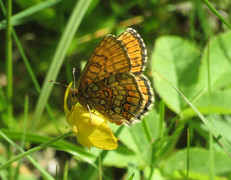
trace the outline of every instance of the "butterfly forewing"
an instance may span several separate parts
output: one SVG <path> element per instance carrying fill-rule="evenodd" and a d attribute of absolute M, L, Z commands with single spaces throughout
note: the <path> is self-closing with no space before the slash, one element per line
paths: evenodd
<path fill-rule="evenodd" d="M 131 28 L 126 29 L 121 35 L 118 36 L 118 39 L 122 41 L 126 49 L 130 59 L 132 66 L 131 72 L 137 75 L 141 73 L 142 73 L 146 66 L 147 54 L 145 45 L 142 39 L 138 33 L 133 29 Z"/>
<path fill-rule="evenodd" d="M 131 67 L 131 63 L 130 61 L 127 53 L 122 42 L 118 40 L 115 36 L 111 35 L 107 35 L 99 44 L 95 49 L 88 62 L 84 70 L 79 86 L 79 91 L 80 91 L 84 90 L 87 86 L 93 82 L 101 80 L 113 74 L 125 72 L 130 72 Z"/>

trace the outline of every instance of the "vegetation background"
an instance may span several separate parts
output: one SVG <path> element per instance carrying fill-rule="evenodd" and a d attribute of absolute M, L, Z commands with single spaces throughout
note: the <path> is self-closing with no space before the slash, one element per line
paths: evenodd
<path fill-rule="evenodd" d="M 175 0 L 160 1 L 156 0 L 106 0 L 102 1 L 96 0 L 26 0 L 4 1 L 0 0 L 0 118 L 0 179 L 153 179 L 211 179 L 226 180 L 231 179 L 231 115 L 231 27 L 229 23 L 231 19 L 231 1 L 227 0 L 220 1 L 194 0 L 185 1 Z M 61 135 L 70 129 L 66 123 L 63 108 L 64 88 L 51 85 L 48 80 L 52 79 L 67 85 L 72 81 L 72 68 L 76 66 L 78 78 L 86 61 L 97 44 L 104 36 L 110 33 L 118 35 L 128 27 L 134 27 L 143 38 L 148 50 L 148 65 L 145 73 L 151 81 L 155 92 L 155 105 L 141 123 L 135 124 L 130 127 L 111 125 L 112 129 L 120 140 L 118 149 L 111 151 L 105 151 L 92 147 L 91 150 L 80 145 L 74 136 L 70 136 L 58 141 L 56 137 L 65 138 Z M 184 95 L 180 95 L 171 85 L 180 90 Z M 31 157 L 23 158 L 25 150 Z M 31 153 L 33 147 L 38 148 Z"/>

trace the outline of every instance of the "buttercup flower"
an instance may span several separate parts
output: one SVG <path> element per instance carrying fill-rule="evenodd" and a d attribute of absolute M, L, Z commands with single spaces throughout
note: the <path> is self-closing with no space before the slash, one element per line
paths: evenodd
<path fill-rule="evenodd" d="M 66 120 L 72 127 L 74 133 L 76 133 L 78 141 L 80 144 L 89 148 L 92 146 L 94 146 L 101 149 L 108 150 L 112 150 L 117 148 L 118 146 L 117 140 L 118 142 L 118 140 L 114 135 L 105 118 L 97 112 L 95 111 L 90 113 L 87 109 L 77 102 L 77 99 L 72 97 L 72 95 L 70 95 L 72 82 L 71 82 L 67 89 L 66 90 L 64 100 L 64 109 L 66 116 Z M 71 103 L 67 103 L 69 99 Z"/>

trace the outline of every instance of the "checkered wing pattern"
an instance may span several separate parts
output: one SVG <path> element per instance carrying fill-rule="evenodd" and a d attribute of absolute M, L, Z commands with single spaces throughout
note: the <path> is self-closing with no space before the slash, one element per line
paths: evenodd
<path fill-rule="evenodd" d="M 80 103 L 85 106 L 89 105 L 91 109 L 95 109 L 108 118 L 112 122 L 119 124 L 125 123 L 130 124 L 133 120 L 141 118 L 146 113 L 153 103 L 153 91 L 147 78 L 141 73 L 145 70 L 147 56 L 146 49 L 143 40 L 135 30 L 131 28 L 129 28 L 116 38 L 114 35 L 107 35 L 99 44 L 95 49 L 86 65 L 79 82 L 77 92 L 77 97 Z"/>
<path fill-rule="evenodd" d="M 129 73 L 117 73 L 119 74 L 112 75 L 97 82 L 92 83 L 87 89 L 88 97 L 91 101 L 92 106 L 96 109 L 102 114 L 111 118 L 108 119 L 117 124 L 121 124 L 127 122 L 131 122 L 138 113 L 142 112 L 145 105 L 145 100 L 140 87 L 136 78 L 133 74 Z"/>

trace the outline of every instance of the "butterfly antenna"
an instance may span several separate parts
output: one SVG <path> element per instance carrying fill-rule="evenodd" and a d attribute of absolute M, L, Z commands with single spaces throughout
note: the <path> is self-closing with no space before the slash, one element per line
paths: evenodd
<path fill-rule="evenodd" d="M 75 74 L 75 70 L 76 70 L 74 66 L 73 68 L 73 72 L 72 70 L 73 75 L 74 87 L 75 90 L 76 88 L 76 83 Z"/>
<path fill-rule="evenodd" d="M 54 84 L 63 86 L 67 88 L 68 86 L 55 81 L 51 80 L 49 80 L 50 82 Z"/>

